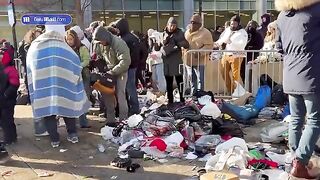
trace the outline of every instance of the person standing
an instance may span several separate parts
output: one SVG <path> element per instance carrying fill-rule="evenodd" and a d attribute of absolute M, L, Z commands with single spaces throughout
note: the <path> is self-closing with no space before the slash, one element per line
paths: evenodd
<path fill-rule="evenodd" d="M 310 173 L 308 164 L 311 157 L 320 134 L 320 75 L 319 71 L 320 63 L 320 5 L 320 0 L 289 0 L 291 1 L 276 0 L 275 5 L 277 10 L 281 11 L 277 19 L 278 33 L 276 46 L 284 56 L 283 79 L 283 84 L 284 92 L 289 95 L 289 101 L 291 116 L 291 120 L 289 124 L 289 146 L 291 151 L 295 156 L 293 163 L 293 167 L 290 173 L 293 176 L 299 178 L 314 179 Z M 306 122 L 304 127 L 305 120 Z"/>
<path fill-rule="evenodd" d="M 248 34 L 248 40 L 245 50 L 259 50 L 263 47 L 264 43 L 264 40 L 262 36 L 257 31 L 258 24 L 256 21 L 252 20 L 248 22 L 246 29 L 245 29 Z M 259 55 L 259 53 L 257 52 L 248 52 L 246 55 L 246 61 L 243 61 L 241 65 L 241 77 L 244 81 L 245 77 L 245 71 L 247 63 L 248 63 L 256 59 Z"/>
<path fill-rule="evenodd" d="M 248 35 L 246 31 L 244 30 L 240 24 L 240 16 L 236 15 L 231 18 L 230 23 L 230 27 L 228 27 L 220 37 L 220 39 L 215 43 L 222 48 L 219 49 L 223 49 L 231 51 L 243 51 L 248 41 Z M 228 52 L 224 53 L 223 57 L 220 62 L 220 71 L 223 79 L 224 79 L 227 90 L 227 91 L 232 94 L 236 87 L 236 85 L 235 81 L 239 83 L 241 83 L 241 78 L 240 74 L 241 64 L 243 60 L 243 57 L 239 55 L 238 56 L 236 52 Z M 232 74 L 232 79 L 229 74 L 230 70 Z"/>
<path fill-rule="evenodd" d="M 195 90 L 199 89 L 204 90 L 205 63 L 208 61 L 210 56 L 210 52 L 201 52 L 201 50 L 212 50 L 213 48 L 213 44 L 214 44 L 210 31 L 202 26 L 202 19 L 200 15 L 196 14 L 191 17 L 190 22 L 190 27 L 185 33 L 185 37 L 189 44 L 189 50 L 199 50 L 200 52 L 189 53 L 189 54 L 185 53 L 185 58 L 187 65 L 190 65 L 192 69 L 192 80 L 193 86 Z M 199 88 L 199 84 L 200 82 L 200 86 Z"/>
<path fill-rule="evenodd" d="M 33 116 L 36 118 L 43 118 L 47 130 L 50 136 L 51 142 L 51 146 L 55 148 L 60 146 L 60 141 L 59 134 L 57 130 L 57 116 L 62 117 L 64 119 L 68 133 L 67 140 L 73 143 L 77 143 L 79 140 L 76 127 L 76 119 L 88 111 L 90 106 L 84 88 L 81 75 L 82 69 L 78 55 L 73 50 L 65 41 L 63 35 L 56 31 L 48 30 L 33 41 L 28 51 L 26 60 L 31 103 L 33 111 Z"/>
<path fill-rule="evenodd" d="M 262 22 L 260 28 L 259 26 L 257 30 L 258 32 L 264 39 L 268 30 L 268 26 L 271 22 L 271 16 L 269 14 L 265 14 L 261 16 L 261 20 Z"/>
<path fill-rule="evenodd" d="M 141 54 L 140 55 L 141 50 L 140 43 L 139 39 L 129 31 L 129 27 L 128 20 L 123 18 L 119 20 L 118 20 L 115 25 L 116 27 L 119 31 L 119 35 L 123 41 L 125 41 L 130 51 L 131 64 L 130 64 L 128 72 L 128 78 L 126 86 L 126 90 L 128 99 L 129 113 L 130 116 L 134 114 L 139 114 L 140 112 L 138 97 L 136 83 L 136 74 L 138 66 L 140 62 Z"/>
<path fill-rule="evenodd" d="M 183 65 L 182 56 L 182 48 L 189 49 L 189 42 L 185 39 L 183 31 L 177 27 L 177 20 L 173 17 L 169 17 L 165 30 L 160 50 L 162 54 L 164 67 L 164 73 L 166 81 L 167 95 L 169 104 L 173 103 L 174 99 L 173 92 L 173 80 L 175 76 L 175 79 L 179 90 L 180 98 L 180 102 L 184 102 L 183 93 L 183 89 L 180 87 L 183 82 L 183 75 L 182 70 L 183 72 L 182 63 Z"/>
<path fill-rule="evenodd" d="M 149 69 L 152 73 L 152 83 L 153 89 L 155 89 L 159 95 L 165 95 L 166 91 L 166 80 L 165 80 L 163 64 L 162 53 L 158 50 L 160 50 L 160 46 L 163 34 L 163 33 L 157 31 L 152 29 L 148 29 L 148 35 L 149 53 L 150 51 L 148 61 Z"/>
<path fill-rule="evenodd" d="M 82 73 L 81 71 L 83 82 L 84 88 L 86 92 L 87 98 L 90 99 L 90 95 L 92 91 L 90 85 L 89 75 L 90 77 L 89 63 L 90 59 L 89 50 L 85 45 L 81 43 L 80 39 L 79 39 L 77 34 L 73 29 L 72 31 L 71 29 L 66 32 L 65 40 L 70 47 L 75 51 L 78 56 L 79 56 L 82 68 Z M 79 123 L 81 128 L 89 128 L 92 126 L 89 126 L 87 116 L 86 118 L 87 112 L 79 117 Z"/>
<path fill-rule="evenodd" d="M 130 55 L 130 51 L 128 47 L 124 41 L 118 37 L 111 34 L 108 30 L 100 26 L 96 28 L 93 34 L 94 43 L 97 43 L 102 46 L 101 54 L 97 54 L 103 57 L 109 69 L 108 73 L 116 77 L 116 95 L 118 100 L 119 112 L 119 116 L 120 120 L 125 120 L 128 116 L 128 108 L 126 96 L 126 88 L 128 71 L 131 61 Z M 113 94 L 102 94 L 106 108 L 107 126 L 111 126 L 114 127 L 118 125 L 115 119 L 115 98 Z"/>
<path fill-rule="evenodd" d="M 9 51 L 6 49 L 4 50 L 0 50 L 0 64 L 2 71 L 1 75 L 0 96 L 0 121 L 4 136 L 4 144 L 11 144 L 17 141 L 17 137 L 16 126 L 14 122 L 14 108 L 16 104 L 17 91 L 20 85 L 18 72 L 13 63 L 13 59 L 11 56 Z"/>

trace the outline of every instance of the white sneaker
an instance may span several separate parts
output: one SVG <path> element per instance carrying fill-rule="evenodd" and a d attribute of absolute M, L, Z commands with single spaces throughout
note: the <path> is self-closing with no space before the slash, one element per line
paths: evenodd
<path fill-rule="evenodd" d="M 43 132 L 45 133 L 39 134 L 34 134 L 34 136 L 39 137 L 49 136 L 49 135 L 48 131 Z"/>

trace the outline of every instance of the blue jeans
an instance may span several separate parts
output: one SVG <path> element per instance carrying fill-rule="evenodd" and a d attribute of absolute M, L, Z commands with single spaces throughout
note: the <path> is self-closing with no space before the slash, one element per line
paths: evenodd
<path fill-rule="evenodd" d="M 163 63 L 159 63 L 159 64 L 152 65 L 152 80 L 156 85 L 159 91 L 165 93 L 166 91 L 166 84 L 165 75 L 164 77 Z"/>
<path fill-rule="evenodd" d="M 126 91 L 128 99 L 129 114 L 130 116 L 134 114 L 139 114 L 140 112 L 139 108 L 139 104 L 137 92 L 136 83 L 136 68 L 133 68 L 128 70 L 128 77 L 126 85 Z"/>
<path fill-rule="evenodd" d="M 199 88 L 199 82 L 200 84 L 200 90 L 204 90 L 204 65 L 199 65 L 199 69 L 197 66 L 192 66 L 192 81 L 194 90 L 198 90 Z"/>
<path fill-rule="evenodd" d="M 291 116 L 291 120 L 289 126 L 289 146 L 291 151 L 295 152 L 296 157 L 299 161 L 305 165 L 307 165 L 313 153 L 315 146 L 320 134 L 320 116 L 319 112 L 320 108 L 320 96 L 315 94 L 310 95 L 289 95 L 289 99 Z M 306 123 L 304 131 L 302 133 L 303 126 L 306 118 Z"/>

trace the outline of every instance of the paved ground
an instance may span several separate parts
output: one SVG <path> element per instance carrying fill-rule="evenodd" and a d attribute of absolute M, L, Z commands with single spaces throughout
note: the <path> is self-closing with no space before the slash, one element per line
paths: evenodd
<path fill-rule="evenodd" d="M 79 134 L 80 138 L 80 143 L 74 145 L 66 141 L 66 132 L 64 127 L 60 127 L 59 130 L 61 137 L 61 146 L 56 149 L 51 148 L 49 138 L 47 137 L 37 138 L 33 136 L 33 126 L 31 106 L 17 106 L 15 113 L 18 135 L 18 143 L 10 146 L 8 149 L 12 155 L 12 160 L 8 162 L 4 165 L 0 166 L 0 174 L 9 171 L 13 172 L 7 176 L 0 176 L 3 179 L 40 179 L 40 176 L 47 173 L 53 175 L 43 179 L 108 179 L 125 180 L 129 179 L 136 180 L 176 180 L 185 178 L 195 174 L 196 171 L 192 171 L 194 166 L 201 167 L 205 164 L 197 161 L 192 162 L 178 159 L 169 159 L 169 163 L 161 164 L 159 162 L 149 161 L 135 160 L 133 161 L 139 163 L 143 166 L 135 173 L 129 173 L 121 169 L 114 168 L 108 164 L 116 157 L 117 146 L 110 144 L 106 144 L 99 135 L 100 128 L 103 124 L 93 120 L 89 122 L 93 127 L 88 130 L 80 130 Z M 259 133 L 262 127 L 270 123 L 270 121 L 265 121 L 257 124 L 253 127 L 245 129 L 247 135 L 245 139 L 249 142 L 259 142 Z M 100 153 L 97 149 L 97 143 L 104 143 L 107 148 L 106 152 Z"/>

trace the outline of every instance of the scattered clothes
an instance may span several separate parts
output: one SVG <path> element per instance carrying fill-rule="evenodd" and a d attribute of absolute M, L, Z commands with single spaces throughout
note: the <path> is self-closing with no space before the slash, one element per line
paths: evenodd
<path fill-rule="evenodd" d="M 261 169 L 258 167 L 265 167 L 262 169 L 264 169 L 268 167 L 276 168 L 278 167 L 278 163 L 268 160 L 264 159 L 260 160 L 252 159 L 253 160 L 249 160 L 248 163 L 249 165 L 257 167 L 255 168 L 257 169 Z"/>
<path fill-rule="evenodd" d="M 192 152 L 189 152 L 185 158 L 185 159 L 192 160 L 196 159 L 199 157 Z"/>
<path fill-rule="evenodd" d="M 111 161 L 110 165 L 114 166 L 115 167 L 122 168 L 126 168 L 131 165 L 132 162 L 130 158 L 124 158 L 116 157 L 115 159 Z"/>

